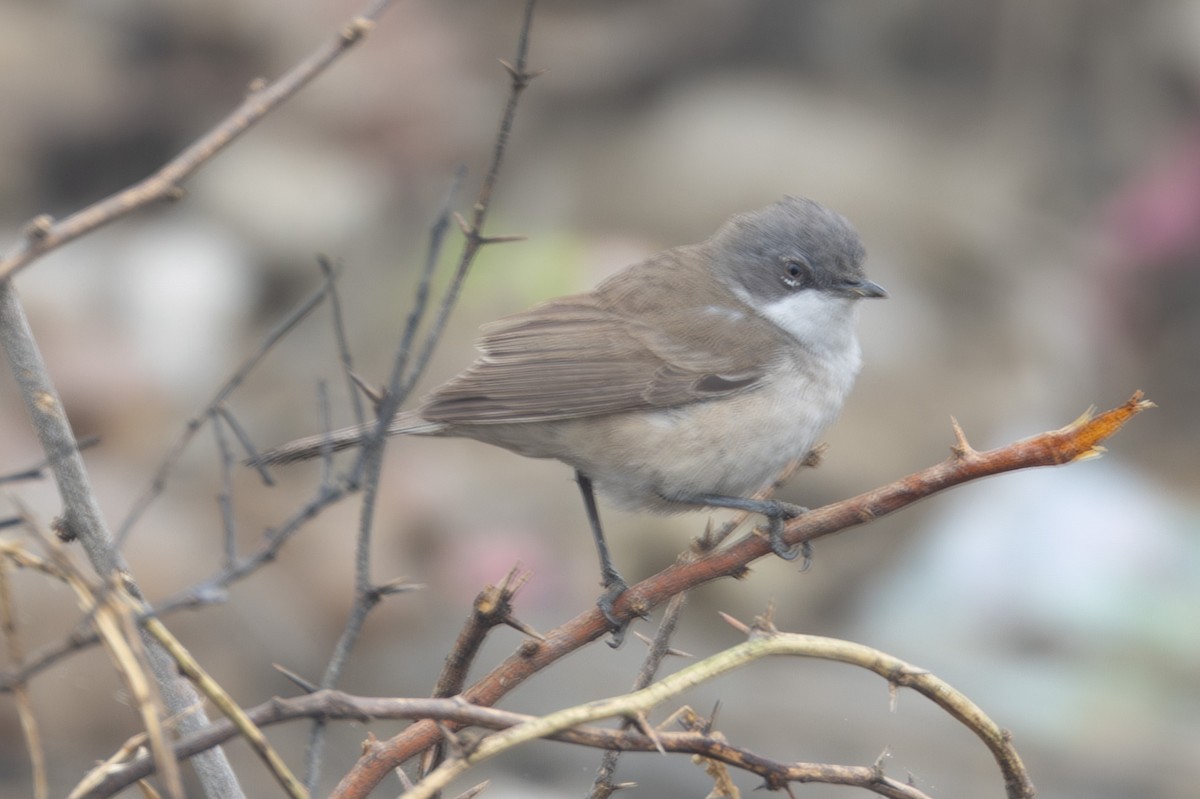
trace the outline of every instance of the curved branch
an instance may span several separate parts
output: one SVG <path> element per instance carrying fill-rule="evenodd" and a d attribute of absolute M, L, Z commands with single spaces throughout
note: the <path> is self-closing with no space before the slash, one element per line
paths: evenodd
<path fill-rule="evenodd" d="M 1139 391 L 1120 407 L 1095 416 L 1088 412 L 1066 427 L 985 452 L 972 450 L 958 427 L 951 457 L 946 461 L 872 491 L 803 514 L 786 525 L 785 541 L 792 545 L 838 532 L 900 509 L 953 486 L 998 473 L 1033 467 L 1057 465 L 1095 456 L 1101 452 L 1100 443 L 1118 431 L 1129 419 L 1152 406 Z M 552 663 L 606 634 L 610 625 L 597 608 L 590 608 L 547 634 L 544 642 L 529 641 L 462 694 L 466 700 L 479 705 L 492 705 L 517 686 Z M 716 578 L 744 573 L 751 562 L 772 552 L 766 537 L 752 534 L 726 548 L 698 556 L 690 562 L 677 563 L 635 585 L 615 603 L 614 614 L 620 620 L 645 613 L 676 594 Z M 371 742 L 334 794 L 342 798 L 360 797 L 401 764 L 440 740 L 441 734 L 434 722 L 418 722 L 387 741 Z"/>
<path fill-rule="evenodd" d="M 471 751 L 445 762 L 404 795 L 410 799 L 431 799 L 453 779 L 473 766 L 525 742 L 554 735 L 583 724 L 613 717 L 642 718 L 654 707 L 717 676 L 767 656 L 782 655 L 818 658 L 858 666 L 880 675 L 893 684 L 909 687 L 930 699 L 968 727 L 990 748 L 1002 771 L 1010 799 L 1032 799 L 1036 793 L 1006 733 L 965 696 L 934 675 L 880 651 L 856 643 L 810 635 L 780 633 L 773 630 L 755 630 L 748 641 L 683 668 L 636 692 L 560 710 L 528 721 L 482 739 Z M 767 787 L 780 788 L 786 783 L 769 781 Z"/>

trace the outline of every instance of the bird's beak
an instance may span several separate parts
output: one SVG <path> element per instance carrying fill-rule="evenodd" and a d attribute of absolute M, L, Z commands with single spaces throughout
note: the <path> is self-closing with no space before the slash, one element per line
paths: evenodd
<path fill-rule="evenodd" d="M 860 298 L 888 298 L 888 292 L 878 284 L 866 279 L 845 285 L 846 293 L 853 297 Z"/>

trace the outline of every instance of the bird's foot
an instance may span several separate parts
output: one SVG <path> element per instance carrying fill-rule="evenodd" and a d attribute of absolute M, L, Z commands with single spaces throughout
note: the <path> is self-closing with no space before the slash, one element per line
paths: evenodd
<path fill-rule="evenodd" d="M 598 599 L 596 604 L 609 625 L 612 638 L 607 642 L 610 647 L 617 648 L 622 644 L 630 623 L 629 619 L 622 620 L 617 618 L 614 613 L 614 605 L 617 599 L 627 590 L 628 586 L 620 574 L 614 570 L 604 574 L 602 584 L 604 592 Z"/>
<path fill-rule="evenodd" d="M 785 560 L 794 560 L 799 557 L 803 557 L 802 571 L 808 569 L 811 563 L 812 549 L 811 543 L 806 541 L 794 546 L 789 546 L 783 539 L 784 521 L 798 516 L 806 512 L 808 508 L 781 502 L 774 502 L 774 512 L 765 513 L 768 520 L 768 537 L 773 552 L 779 557 Z"/>

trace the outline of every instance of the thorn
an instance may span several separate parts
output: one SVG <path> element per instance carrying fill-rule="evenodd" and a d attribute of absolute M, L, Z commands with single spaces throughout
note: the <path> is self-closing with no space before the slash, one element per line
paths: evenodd
<path fill-rule="evenodd" d="M 372 404 L 376 410 L 382 403 L 387 393 L 381 387 L 371 384 L 363 377 L 353 370 L 347 370 L 348 375 L 354 383 L 364 394 Z"/>
<path fill-rule="evenodd" d="M 302 677 L 295 672 L 277 663 L 273 663 L 272 667 L 276 670 L 283 676 L 293 683 L 306 693 L 311 694 L 316 692 L 321 689 L 318 685 Z"/>
<path fill-rule="evenodd" d="M 516 234 L 518 235 L 476 236 L 481 245 L 495 244 L 524 241 L 528 239 L 527 235 Z"/>
<path fill-rule="evenodd" d="M 724 621 L 735 629 L 744 634 L 748 635 L 752 632 L 750 627 L 729 614 L 719 611 L 719 614 Z"/>
<path fill-rule="evenodd" d="M 504 59 L 498 59 L 499 63 L 503 66 L 510 76 L 515 87 L 519 89 L 524 89 L 535 78 L 545 74 L 546 70 L 541 69 L 530 71 L 523 71 L 519 69 L 510 62 Z"/>
<path fill-rule="evenodd" d="M 877 771 L 881 778 L 883 775 L 883 770 L 884 762 L 891 757 L 890 747 L 885 747 L 873 763 L 872 768 Z"/>
<path fill-rule="evenodd" d="M 690 658 L 694 658 L 695 655 L 669 646 L 665 651 L 666 655 Z M 633 634 L 641 641 L 648 646 L 652 646 L 654 643 L 653 639 L 638 631 L 633 631 Z"/>
<path fill-rule="evenodd" d="M 473 799 L 485 790 L 490 784 L 490 780 L 486 780 L 458 795 L 455 799 Z"/>
<path fill-rule="evenodd" d="M 390 581 L 375 586 L 373 590 L 375 595 L 380 597 L 425 589 L 427 585 L 423 583 L 417 583 L 407 582 L 407 578 L 403 577 L 398 577 Z"/>
<path fill-rule="evenodd" d="M 951 415 L 951 423 L 955 438 L 955 442 L 951 447 L 951 451 L 954 457 L 960 460 L 973 456 L 976 453 L 969 443 L 961 426 L 955 417 Z"/>
<path fill-rule="evenodd" d="M 453 217 L 462 233 L 469 238 L 473 238 L 476 234 L 474 230 L 461 213 L 454 211 Z"/>
<path fill-rule="evenodd" d="M 545 636 L 540 633 L 533 627 L 521 621 L 510 614 L 506 614 L 502 621 L 502 623 L 516 630 L 539 641 L 546 641 Z"/>
<path fill-rule="evenodd" d="M 717 700 L 709 717 L 705 721 L 701 729 L 702 733 L 706 736 L 710 735 L 715 726 L 716 719 L 721 708 L 721 701 Z"/>
<path fill-rule="evenodd" d="M 639 712 L 632 715 L 631 719 L 641 732 L 654 743 L 657 750 L 663 755 L 667 754 L 656 731 L 651 726 L 643 713 Z"/>
<path fill-rule="evenodd" d="M 468 753 L 468 751 L 465 743 L 455 731 L 449 728 L 446 724 L 439 720 L 435 723 L 442 735 L 447 751 L 452 758 L 459 759 L 464 759 Z"/>

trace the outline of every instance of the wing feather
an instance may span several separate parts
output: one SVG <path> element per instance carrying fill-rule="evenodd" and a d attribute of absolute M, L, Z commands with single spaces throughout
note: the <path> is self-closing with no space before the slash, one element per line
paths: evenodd
<path fill-rule="evenodd" d="M 735 363 L 737 357 L 717 352 L 718 335 L 687 336 L 688 329 L 668 331 L 607 302 L 601 295 L 587 294 L 555 300 L 485 326 L 480 357 L 472 366 L 427 397 L 420 414 L 431 421 L 465 424 L 511 423 L 556 420 L 640 410 L 668 408 L 751 390 L 764 375 L 763 362 Z M 720 320 L 697 319 L 690 324 L 710 326 Z"/>

